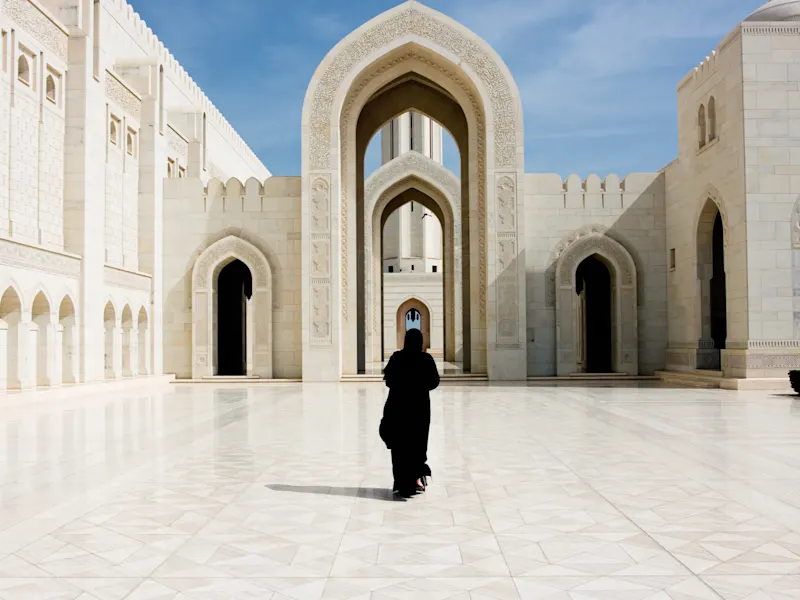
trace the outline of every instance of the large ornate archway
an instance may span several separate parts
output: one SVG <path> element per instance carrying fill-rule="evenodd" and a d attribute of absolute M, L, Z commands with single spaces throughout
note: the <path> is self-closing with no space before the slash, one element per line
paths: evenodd
<path fill-rule="evenodd" d="M 385 164 L 367 180 L 365 194 L 365 240 L 366 305 L 368 310 L 365 331 L 365 338 L 370 362 L 380 362 L 383 352 L 381 345 L 382 321 L 381 317 L 382 263 L 381 243 L 383 226 L 390 213 L 397 208 L 397 199 L 410 190 L 418 192 L 422 197 L 414 196 L 434 214 L 441 224 L 444 244 L 445 350 L 445 359 L 452 362 L 460 359 L 463 341 L 462 326 L 462 272 L 460 262 L 455 259 L 461 255 L 462 247 L 460 220 L 456 218 L 461 212 L 460 182 L 453 173 L 435 161 L 413 150 Z"/>
<path fill-rule="evenodd" d="M 581 263 L 590 256 L 597 256 L 607 265 L 611 276 L 612 302 L 611 324 L 612 328 L 612 367 L 615 372 L 638 376 L 638 321 L 637 276 L 635 263 L 631 255 L 619 242 L 601 233 L 586 233 L 570 241 L 559 256 L 556 269 L 557 285 L 556 327 L 557 341 L 557 376 L 568 376 L 577 372 L 580 360 L 578 354 L 580 345 L 579 308 L 579 297 L 576 292 L 576 273 Z"/>
<path fill-rule="evenodd" d="M 521 103 L 516 85 L 503 61 L 484 41 L 452 19 L 411 0 L 373 19 L 340 42 L 320 64 L 307 90 L 303 113 L 303 231 L 308 232 L 303 238 L 303 372 L 306 379 L 338 380 L 342 374 L 354 374 L 358 368 L 358 331 L 364 287 L 359 260 L 359 242 L 364 234 L 363 137 L 373 132 L 358 130 L 365 110 L 372 108 L 372 129 L 411 108 L 427 114 L 453 131 L 462 154 L 462 229 L 464 236 L 464 303 L 470 302 L 464 335 L 472 341 L 471 356 L 466 358 L 473 372 L 485 372 L 493 379 L 524 379 L 526 375 L 524 253 L 521 220 L 524 159 Z M 397 88 L 411 80 L 463 111 L 464 126 L 451 126 L 435 114 L 435 103 L 423 107 L 420 93 L 400 98 Z M 380 111 L 371 103 L 381 102 Z"/>
<path fill-rule="evenodd" d="M 252 277 L 253 289 L 247 312 L 247 375 L 272 379 L 272 270 L 264 254 L 248 242 L 236 236 L 228 236 L 212 244 L 201 253 L 194 266 L 192 280 L 192 342 L 193 378 L 197 379 L 216 375 L 218 362 L 217 349 L 217 282 L 220 271 L 234 260 L 239 260 L 248 268 Z"/>

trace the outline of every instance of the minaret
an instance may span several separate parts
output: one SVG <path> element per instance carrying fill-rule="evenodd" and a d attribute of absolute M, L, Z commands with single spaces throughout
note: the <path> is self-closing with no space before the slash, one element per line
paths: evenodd
<path fill-rule="evenodd" d="M 442 258 L 442 234 L 440 222 L 428 209 L 412 201 L 390 215 L 385 224 L 383 249 L 384 271 L 403 272 L 441 272 Z M 381 129 L 382 163 L 385 164 L 409 151 L 415 151 L 441 164 L 443 160 L 442 126 L 421 113 L 409 112 L 396 117 Z"/>

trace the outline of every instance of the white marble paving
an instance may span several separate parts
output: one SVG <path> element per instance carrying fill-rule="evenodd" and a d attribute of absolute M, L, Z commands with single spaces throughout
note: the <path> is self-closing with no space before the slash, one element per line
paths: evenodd
<path fill-rule="evenodd" d="M 385 392 L 380 383 L 330 385 L 293 384 L 217 389 L 204 385 L 24 404 L 0 401 L 0 600 L 151 600 L 330 599 L 767 600 L 800 599 L 800 398 L 770 393 L 643 388 L 512 386 L 443 387 L 434 393 L 430 457 L 435 479 L 425 495 L 399 502 L 390 495 L 389 455 L 376 434 Z"/>

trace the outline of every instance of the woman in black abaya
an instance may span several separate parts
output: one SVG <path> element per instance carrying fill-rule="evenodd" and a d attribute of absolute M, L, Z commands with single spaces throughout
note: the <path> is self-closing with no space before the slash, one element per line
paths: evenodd
<path fill-rule="evenodd" d="M 393 490 L 402 496 L 407 497 L 425 489 L 426 479 L 431 473 L 427 464 L 427 449 L 430 421 L 430 401 L 429 392 L 439 385 L 440 378 L 433 357 L 423 351 L 423 335 L 418 329 L 410 329 L 406 333 L 403 349 L 393 354 L 384 370 L 384 379 L 390 391 L 385 406 L 380 428 L 381 437 L 391 451 L 393 467 L 394 483 Z"/>

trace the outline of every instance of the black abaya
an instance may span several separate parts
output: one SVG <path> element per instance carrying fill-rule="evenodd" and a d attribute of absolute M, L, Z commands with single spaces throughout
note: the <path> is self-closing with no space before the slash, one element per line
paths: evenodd
<path fill-rule="evenodd" d="M 439 384 L 440 379 L 434 360 L 429 354 L 419 351 L 404 349 L 393 354 L 384 370 L 384 379 L 390 390 L 384 409 L 380 430 L 381 437 L 392 452 L 392 458 L 395 490 L 402 494 L 414 493 L 417 479 L 431 474 L 427 463 L 427 450 L 430 422 L 430 400 L 429 391 L 435 389 Z"/>

